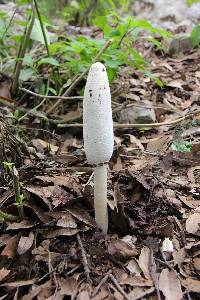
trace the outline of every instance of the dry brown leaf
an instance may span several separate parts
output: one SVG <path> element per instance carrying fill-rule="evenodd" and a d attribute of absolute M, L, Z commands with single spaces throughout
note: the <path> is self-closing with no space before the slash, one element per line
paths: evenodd
<path fill-rule="evenodd" d="M 23 229 L 27 229 L 32 227 L 35 226 L 36 223 L 33 223 L 27 220 L 24 220 L 18 223 L 12 222 L 14 223 L 9 224 L 6 230 L 14 230 Z"/>
<path fill-rule="evenodd" d="M 31 280 L 25 280 L 10 282 L 2 284 L 0 286 L 13 287 L 18 287 L 30 285 L 34 284 L 35 280 L 33 279 L 29 279 Z"/>
<path fill-rule="evenodd" d="M 198 271 L 200 271 L 200 257 L 196 257 L 198 258 L 194 258 L 193 261 L 194 268 Z"/>
<path fill-rule="evenodd" d="M 192 213 L 194 214 L 190 215 L 186 221 L 186 230 L 188 233 L 195 234 L 199 235 L 200 231 L 200 213 Z"/>
<path fill-rule="evenodd" d="M 129 271 L 131 274 L 138 276 L 140 276 L 140 275 L 142 271 L 139 266 L 137 262 L 133 259 L 131 260 L 130 260 L 126 266 L 126 267 Z"/>
<path fill-rule="evenodd" d="M 78 286 L 77 281 L 76 279 L 71 277 L 72 278 L 60 278 L 58 284 L 59 282 L 60 290 L 60 294 L 63 295 L 71 296 L 71 295 L 75 294 Z"/>
<path fill-rule="evenodd" d="M 181 286 L 180 281 L 177 277 L 176 273 L 174 271 L 170 271 L 167 269 L 163 269 L 160 275 L 159 280 L 159 288 L 162 292 L 164 295 L 166 300 L 182 300 L 183 295 L 182 294 Z"/>
<path fill-rule="evenodd" d="M 32 139 L 32 143 L 33 145 L 37 150 L 38 151 L 42 153 L 46 150 L 44 149 L 49 149 L 49 150 L 52 155 L 56 153 L 58 151 L 59 147 L 49 143 L 49 142 L 44 141 L 38 138 L 36 139 Z"/>
<path fill-rule="evenodd" d="M 7 257 L 12 259 L 13 258 L 14 258 L 16 254 L 16 250 L 20 236 L 18 235 L 13 236 L 11 239 L 10 239 L 7 241 L 6 246 L 2 252 L 1 255 L 3 256 L 7 256 Z"/>
<path fill-rule="evenodd" d="M 45 191 L 42 186 L 27 186 L 25 187 L 27 191 L 36 195 L 41 199 L 43 200 L 43 201 L 47 206 L 51 211 L 52 209 L 52 205 L 48 198 L 47 198 L 45 193 L 46 189 Z"/>
<path fill-rule="evenodd" d="M 149 294 L 153 293 L 155 289 L 155 287 L 147 288 L 137 287 L 132 290 L 134 291 L 131 291 L 128 295 L 128 297 L 132 300 L 144 299 L 142 298 Z"/>
<path fill-rule="evenodd" d="M 50 230 L 46 236 L 46 238 L 50 239 L 53 238 L 60 236 L 72 236 L 78 233 L 79 231 L 78 229 L 68 228 L 60 228 L 62 229 Z"/>
<path fill-rule="evenodd" d="M 63 186 L 69 188 L 71 192 L 72 191 L 76 192 L 77 196 L 81 196 L 82 195 L 81 188 L 79 184 L 76 179 L 77 178 L 72 177 L 72 175 L 67 175 L 60 176 L 62 175 L 57 176 L 55 175 L 51 177 L 47 176 L 37 176 L 35 177 L 45 182 L 51 182 L 55 184 L 53 185 L 59 186 Z"/>
<path fill-rule="evenodd" d="M 174 250 L 172 254 L 173 255 L 174 265 L 174 266 L 178 265 L 180 267 L 181 265 L 184 261 L 186 257 L 186 253 L 185 248 L 182 248 L 178 250 Z"/>
<path fill-rule="evenodd" d="M 4 278 L 8 277 L 7 276 L 10 272 L 11 271 L 5 268 L 1 268 L 3 269 L 0 269 L 0 283 Z"/>
<path fill-rule="evenodd" d="M 50 222 L 51 220 L 51 219 L 48 215 L 44 213 L 40 207 L 33 203 L 26 202 L 25 201 L 24 206 L 30 208 L 36 215 L 39 219 L 39 220 L 45 224 Z"/>
<path fill-rule="evenodd" d="M 136 248 L 131 247 L 130 245 L 125 242 L 121 240 L 111 240 L 111 241 L 108 246 L 108 253 L 112 256 L 118 259 L 122 259 L 125 260 L 131 257 L 133 257 L 137 255 L 138 253 L 136 249 Z"/>
<path fill-rule="evenodd" d="M 122 279 L 118 282 L 123 285 L 124 284 L 129 285 L 135 287 L 135 286 L 138 287 L 153 286 L 153 283 L 151 279 L 145 279 L 140 276 L 131 276 Z"/>
<path fill-rule="evenodd" d="M 151 278 L 149 269 L 150 253 L 150 249 L 146 246 L 142 248 L 138 261 L 139 266 L 141 269 L 145 277 L 145 278 L 149 279 Z"/>
<path fill-rule="evenodd" d="M 94 220 L 89 214 L 87 211 L 79 207 L 71 207 L 66 209 L 70 214 L 80 221 L 90 226 L 95 227 L 96 227 L 95 221 Z"/>
<path fill-rule="evenodd" d="M 67 228 L 77 228 L 77 224 L 74 217 L 68 212 L 66 212 L 65 215 L 61 215 L 56 224 L 58 227 Z"/>
<path fill-rule="evenodd" d="M 88 292 L 86 291 L 81 291 L 78 295 L 76 299 L 79 300 L 90 300 L 90 297 Z"/>
<path fill-rule="evenodd" d="M 20 238 L 17 249 L 18 254 L 21 255 L 28 251 L 32 246 L 33 244 L 34 239 L 34 235 L 31 231 L 29 235 L 29 236 L 26 237 L 22 236 Z"/>
<path fill-rule="evenodd" d="M 192 278 L 190 277 L 187 278 L 181 282 L 184 287 L 189 291 L 196 292 L 196 293 L 200 293 L 200 281 Z"/>

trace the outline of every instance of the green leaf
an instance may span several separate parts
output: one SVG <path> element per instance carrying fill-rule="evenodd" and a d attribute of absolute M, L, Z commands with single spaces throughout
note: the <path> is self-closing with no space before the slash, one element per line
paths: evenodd
<path fill-rule="evenodd" d="M 55 66 L 60 66 L 60 63 L 55 59 L 51 57 L 46 57 L 48 58 L 44 58 L 38 61 L 38 66 L 40 66 L 42 64 L 49 64 Z"/>
<path fill-rule="evenodd" d="M 46 44 L 45 43 L 42 31 L 39 20 L 37 19 L 35 19 L 34 23 L 30 37 L 31 39 L 42 43 L 42 44 Z M 47 40 L 47 43 L 50 44 L 50 36 L 47 30 L 46 31 L 46 26 L 44 23 L 44 29 Z"/>
<path fill-rule="evenodd" d="M 192 147 L 192 143 L 187 141 L 179 142 L 175 142 L 175 141 L 171 143 L 170 148 L 175 151 L 180 152 L 190 152 Z"/>
<path fill-rule="evenodd" d="M 195 47 L 199 45 L 200 43 L 200 24 L 196 25 L 192 31 L 191 36 L 192 41 L 192 45 Z"/>
<path fill-rule="evenodd" d="M 30 68 L 26 68 L 26 69 L 21 70 L 20 75 L 20 80 L 22 81 L 26 81 L 28 80 L 35 74 L 34 70 Z"/>
<path fill-rule="evenodd" d="M 23 60 L 23 64 L 29 66 L 33 66 L 34 62 L 32 56 L 28 54 L 25 54 L 25 56 Z"/>

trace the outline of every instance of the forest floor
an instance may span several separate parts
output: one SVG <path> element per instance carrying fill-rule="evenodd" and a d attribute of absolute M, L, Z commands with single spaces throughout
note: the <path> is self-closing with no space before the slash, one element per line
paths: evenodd
<path fill-rule="evenodd" d="M 66 100 L 61 103 L 61 111 L 65 111 L 64 120 L 60 125 L 52 123 L 43 126 L 39 115 L 34 114 L 19 124 L 20 139 L 9 113 L 13 109 L 2 104 L 0 108 L 0 155 L 1 161 L 8 161 L 8 157 L 14 162 L 16 169 L 6 163 L 0 168 L 0 205 L 2 222 L 0 230 L 0 299 L 45 300 L 61 299 L 98 300 L 104 299 L 131 300 L 142 299 L 193 300 L 200 299 L 200 132 L 200 49 L 180 51 L 174 55 L 164 54 L 140 41 L 136 46 L 150 63 L 150 70 L 165 83 L 164 88 L 158 87 L 155 82 L 144 76 L 138 71 L 124 65 L 111 87 L 114 110 L 114 124 L 123 123 L 136 123 L 132 128 L 114 128 L 115 142 L 113 155 L 109 163 L 108 186 L 109 230 L 106 237 L 99 232 L 95 225 L 93 206 L 93 168 L 87 163 L 83 147 L 82 128 L 71 123 L 82 123 L 81 114 L 81 100 Z M 23 100 L 19 101 L 19 110 L 25 111 L 34 100 L 41 101 L 39 97 L 23 92 Z M 10 88 L 10 78 L 2 75 L 0 89 L 1 94 Z M 154 119 L 152 126 L 139 126 L 144 114 L 149 122 Z M 16 196 L 23 195 L 23 207 L 16 206 Z M 84 88 L 84 78 L 74 90 Z M 49 100 L 46 105 L 50 107 L 54 102 Z M 30 89 L 31 83 L 22 86 Z M 21 220 L 17 218 L 18 210 Z"/>

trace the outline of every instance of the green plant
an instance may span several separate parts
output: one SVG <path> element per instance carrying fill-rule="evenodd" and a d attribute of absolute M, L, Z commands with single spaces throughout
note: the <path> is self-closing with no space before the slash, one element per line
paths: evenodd
<path fill-rule="evenodd" d="M 193 28 L 193 29 L 191 33 L 192 44 L 195 48 L 196 47 L 200 45 L 200 24 L 199 24 L 197 25 Z"/>
<path fill-rule="evenodd" d="M 23 194 L 22 192 L 21 194 L 21 187 L 19 179 L 19 175 L 17 170 L 13 163 L 7 162 L 3 162 L 3 165 L 6 171 L 11 175 L 13 180 L 13 184 L 15 195 L 15 205 L 17 206 L 19 214 L 20 219 L 23 219 L 24 217 L 23 202 L 25 198 Z"/>
<path fill-rule="evenodd" d="M 190 6 L 194 3 L 196 3 L 200 2 L 200 0 L 186 0 L 186 3 Z"/>
<path fill-rule="evenodd" d="M 127 11 L 129 7 L 130 3 L 130 0 L 125 0 L 127 1 L 121 0 L 103 0 L 99 1 L 93 0 L 73 0 L 68 3 L 68 5 L 63 8 L 62 12 L 62 16 L 69 22 L 77 25 L 90 25 L 92 24 L 92 20 L 98 16 L 102 16 L 107 15 L 112 11 L 115 12 L 119 10 L 123 13 Z"/>
<path fill-rule="evenodd" d="M 181 152 L 190 152 L 192 147 L 192 143 L 187 141 L 180 141 L 182 142 L 177 141 L 173 141 L 170 146 L 170 149 L 174 151 Z"/>

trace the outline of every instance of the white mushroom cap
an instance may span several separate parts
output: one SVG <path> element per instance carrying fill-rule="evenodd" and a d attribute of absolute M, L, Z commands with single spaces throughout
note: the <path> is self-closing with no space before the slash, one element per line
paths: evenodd
<path fill-rule="evenodd" d="M 92 65 L 89 71 L 84 93 L 83 108 L 83 127 L 84 147 L 86 154 L 87 159 L 89 163 L 97 165 L 101 163 L 108 162 L 112 156 L 114 139 L 113 136 L 113 125 L 111 104 L 111 100 L 110 89 L 107 75 L 105 66 L 102 63 L 98 62 Z"/>

